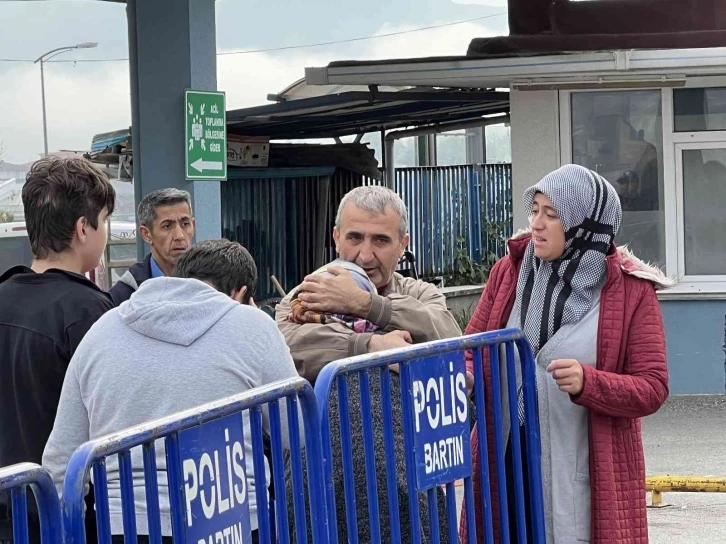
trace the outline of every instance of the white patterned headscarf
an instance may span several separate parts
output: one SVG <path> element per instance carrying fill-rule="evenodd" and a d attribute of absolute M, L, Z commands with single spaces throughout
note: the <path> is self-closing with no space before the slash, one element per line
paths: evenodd
<path fill-rule="evenodd" d="M 516 298 L 516 309 L 520 318 L 520 325 L 536 354 L 563 325 L 577 322 L 590 310 L 595 293 L 603 286 L 607 271 L 606 258 L 622 221 L 622 209 L 618 194 L 612 185 L 596 173 L 578 165 L 566 165 L 547 175 L 538 183 L 525 191 L 523 201 L 526 210 L 532 210 L 536 193 L 543 193 L 552 201 L 565 231 L 565 247 L 563 255 L 555 261 L 545 261 L 535 257 L 532 240 L 527 246 L 518 279 Z"/>

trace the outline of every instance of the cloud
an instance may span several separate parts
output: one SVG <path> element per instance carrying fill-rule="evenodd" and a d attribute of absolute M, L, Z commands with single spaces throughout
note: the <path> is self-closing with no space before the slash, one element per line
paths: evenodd
<path fill-rule="evenodd" d="M 373 42 L 370 48 L 371 59 L 403 58 L 464 55 L 471 40 L 476 37 L 493 36 L 498 32 L 496 27 L 473 22 L 446 27 L 382 38 Z M 412 30 L 416 27 L 384 25 L 377 34 L 384 34 Z M 507 18 L 503 18 L 505 25 Z"/>
<path fill-rule="evenodd" d="M 218 57 L 218 88 L 226 91 L 228 108 L 233 109 L 258 105 L 265 102 L 267 94 L 278 92 L 296 80 L 304 77 L 304 67 L 323 66 L 337 60 L 377 60 L 393 58 L 464 55 L 472 37 L 493 35 L 493 31 L 480 24 L 469 23 L 455 26 L 385 37 L 360 43 L 355 52 L 346 55 L 332 47 L 294 50 L 284 53 L 258 53 L 243 55 L 227 55 Z M 415 27 L 383 25 L 375 35 L 408 31 Z"/>
<path fill-rule="evenodd" d="M 49 150 L 88 150 L 94 134 L 130 126 L 130 87 L 127 63 L 120 62 L 74 68 L 72 64 L 51 64 L 45 66 L 45 87 Z M 24 162 L 36 159 L 43 150 L 42 107 L 39 67 L 34 65 L 17 65 L 3 73 L 3 84 L 0 88 L 0 141 L 4 142 L 6 150 L 5 160 L 9 162 Z"/>
<path fill-rule="evenodd" d="M 356 60 L 457 55 L 465 54 L 469 41 L 474 37 L 493 35 L 506 29 L 506 18 L 487 20 L 487 25 L 470 23 L 337 46 L 240 55 L 225 55 L 218 57 L 218 88 L 227 92 L 227 108 L 234 109 L 265 104 L 267 95 L 278 92 L 294 81 L 303 77 L 305 67 L 326 65 L 334 60 Z M 128 64 L 124 62 L 91 64 L 52 64 L 46 66 L 46 88 L 49 142 L 50 150 L 67 149 L 88 149 L 94 134 L 120 129 L 131 125 Z M 0 140 L 5 143 L 7 162 L 22 162 L 34 160 L 43 149 L 40 87 L 38 67 L 33 65 L 13 65 L 3 73 L 3 84 L 0 88 Z M 413 30 L 413 26 L 387 25 L 380 26 L 378 35 Z"/>

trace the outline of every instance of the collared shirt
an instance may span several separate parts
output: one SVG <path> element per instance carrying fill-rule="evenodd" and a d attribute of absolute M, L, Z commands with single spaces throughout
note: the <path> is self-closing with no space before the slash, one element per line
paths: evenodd
<path fill-rule="evenodd" d="M 155 260 L 153 256 L 150 258 L 151 276 L 152 278 L 163 277 L 165 276 L 164 272 L 162 271 Z"/>

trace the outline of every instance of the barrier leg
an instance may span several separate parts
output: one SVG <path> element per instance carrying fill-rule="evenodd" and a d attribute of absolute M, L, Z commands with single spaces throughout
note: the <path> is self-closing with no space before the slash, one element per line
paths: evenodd
<path fill-rule="evenodd" d="M 14 542 L 24 544 L 28 542 L 29 536 L 28 526 L 27 501 L 26 486 L 12 489 L 11 493 L 12 499 L 12 517 Z"/>
<path fill-rule="evenodd" d="M 670 505 L 663 503 L 662 498 L 662 492 L 654 490 L 651 493 L 651 507 L 660 508 L 666 507 Z"/>

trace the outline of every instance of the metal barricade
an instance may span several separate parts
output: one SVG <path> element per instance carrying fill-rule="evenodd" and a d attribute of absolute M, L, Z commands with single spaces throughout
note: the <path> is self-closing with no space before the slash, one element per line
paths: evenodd
<path fill-rule="evenodd" d="M 37 503 L 40 528 L 41 544 L 63 544 L 62 534 L 61 511 L 58 495 L 50 476 L 43 468 L 36 464 L 30 463 L 22 463 L 0 468 L 0 493 L 7 491 L 10 493 L 11 503 L 14 544 L 27 544 L 29 540 L 27 493 L 27 488 L 30 487 Z"/>
<path fill-rule="evenodd" d="M 520 542 L 531 542 L 545 544 L 544 517 L 535 367 L 531 347 L 520 330 L 510 329 L 421 344 L 397 350 L 349 358 L 326 365 L 317 379 L 315 390 L 321 421 L 324 472 L 331 544 L 339 542 L 339 529 L 344 530 L 350 543 L 359 542 L 358 517 L 367 515 L 371 542 L 401 542 L 403 533 L 410 542 L 440 542 L 442 536 L 451 543 L 459 542 L 455 483 L 462 479 L 467 517 L 467 542 L 493 543 L 493 512 L 490 494 L 490 471 L 495 471 L 498 479 L 499 517 L 501 542 L 509 543 L 505 459 L 506 436 L 503 415 L 503 382 L 500 370 L 500 348 L 504 353 L 503 367 L 507 377 L 516 377 L 515 345 L 519 354 L 526 419 L 526 450 L 529 479 L 526 483 L 531 514 L 529 526 L 525 530 L 524 487 L 520 433 L 510 433 L 513 458 L 517 523 Z M 481 500 L 485 519 L 475 520 L 472 453 L 470 442 L 469 400 L 465 363 L 467 349 L 474 359 L 474 393 L 480 440 L 478 453 L 482 479 Z M 483 349 L 489 351 L 494 425 L 496 466 L 489 466 L 485 409 L 485 377 L 482 360 Z M 512 427 L 519 428 L 517 379 L 508 379 L 505 388 Z M 376 403 L 371 401 L 372 382 L 380 389 L 380 414 L 376 413 Z M 400 380 L 401 406 L 393 402 L 392 383 Z M 428 511 L 428 535 L 423 535 L 420 504 Z M 360 417 L 361 440 L 355 441 L 352 434 L 358 423 L 351 423 L 351 416 Z M 345 502 L 345 521 L 334 514 L 339 500 Z M 332 440 L 340 440 L 341 453 L 333 455 Z M 336 486 L 333 480 L 333 470 L 342 475 L 343 483 Z M 396 458 L 396 443 L 403 446 L 403 460 Z M 401 514 L 410 516 L 410 527 L 402 527 Z M 439 512 L 444 509 L 447 530 L 443 532 Z M 331 418 L 330 406 L 337 402 L 338 418 Z M 407 489 L 396 489 L 404 471 Z M 476 535 L 477 520 L 485 529 L 485 535 Z M 359 399 L 350 394 L 351 385 L 360 389 Z M 332 436 L 331 423 L 340 428 L 338 436 Z M 385 451 L 375 451 L 374 437 L 378 444 Z M 409 503 L 407 509 L 399 504 L 399 498 Z M 398 373 L 391 371 L 391 365 L 398 365 Z M 393 425 L 399 416 L 403 425 Z M 378 499 L 383 490 L 388 499 Z M 367 509 L 360 506 L 359 502 L 367 502 Z M 380 374 L 380 385 L 373 375 Z"/>
<path fill-rule="evenodd" d="M 155 441 L 164 439 L 166 472 L 168 481 L 171 528 L 175 542 L 246 542 L 244 516 L 239 513 L 247 494 L 244 466 L 249 466 L 244 446 L 243 414 L 249 417 L 256 493 L 259 542 L 272 542 L 275 529 L 268 502 L 263 439 L 263 418 L 269 418 L 272 456 L 272 481 L 277 498 L 274 502 L 274 517 L 277 521 L 277 543 L 290 542 L 287 528 L 288 506 L 284 500 L 285 475 L 280 401 L 285 400 L 292 471 L 292 485 L 295 491 L 293 508 L 295 532 L 298 542 L 305 542 L 308 521 L 312 527 L 313 543 L 327 543 L 327 519 L 322 475 L 320 433 L 316 402 L 310 383 L 300 378 L 281 381 L 126 430 L 113 435 L 88 442 L 77 449 L 69 461 L 63 489 L 63 520 L 67 543 L 86 543 L 83 512 L 85 486 L 91 470 L 93 474 L 99 544 L 110 543 L 111 535 L 106 458 L 118 454 L 121 504 L 125 542 L 136 542 L 137 533 L 131 448 L 143 446 L 143 469 L 149 539 L 150 544 L 161 544 L 162 535 Z M 300 412 L 303 422 L 308 475 L 307 494 L 312 508 L 306 513 L 301 457 Z M 222 433 L 224 440 L 214 438 Z"/>

